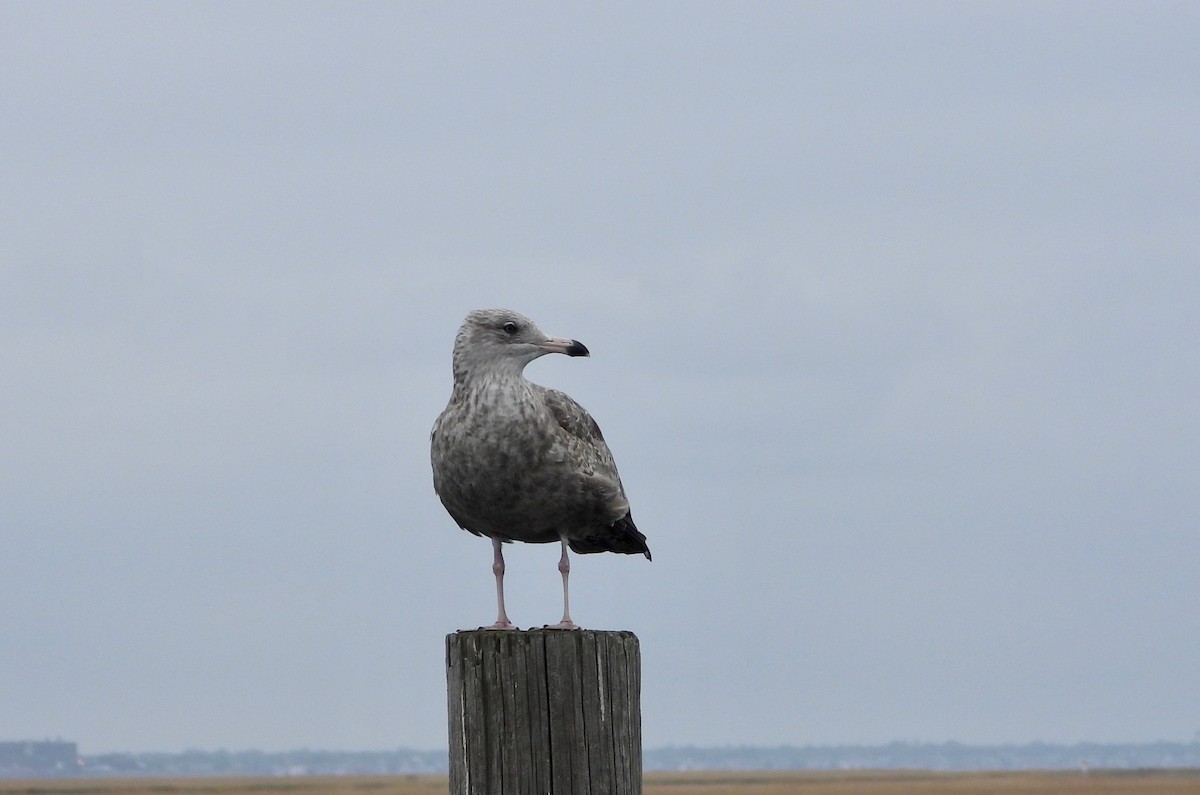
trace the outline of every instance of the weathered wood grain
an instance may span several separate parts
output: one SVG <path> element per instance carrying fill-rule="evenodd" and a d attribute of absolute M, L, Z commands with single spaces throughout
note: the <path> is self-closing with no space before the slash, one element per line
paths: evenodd
<path fill-rule="evenodd" d="M 544 630 L 525 631 L 474 630 L 447 635 L 446 644 L 450 746 L 450 795 L 627 795 L 641 792 L 640 653 L 637 637 L 629 632 Z"/>

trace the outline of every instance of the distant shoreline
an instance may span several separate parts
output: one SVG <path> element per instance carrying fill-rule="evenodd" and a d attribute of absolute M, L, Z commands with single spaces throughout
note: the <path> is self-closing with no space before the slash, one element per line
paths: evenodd
<path fill-rule="evenodd" d="M 1124 771 L 1012 771 L 960 772 L 913 771 L 836 771 L 650 772 L 643 778 L 646 795 L 681 795 L 702 791 L 716 795 L 776 795 L 782 791 L 802 791 L 811 795 L 928 795 L 932 793 L 972 792 L 976 795 L 1059 795 L 1064 792 L 1119 791 L 1128 795 L 1159 795 L 1194 793 L 1200 778 L 1200 768 L 1171 770 L 1144 769 Z M 385 791 L 391 795 L 422 795 L 445 790 L 448 780 L 444 774 L 278 777 L 261 776 L 108 778 L 39 780 L 0 780 L 0 795 L 161 795 L 164 791 L 180 795 L 366 795 Z"/>
<path fill-rule="evenodd" d="M 1173 769 L 1200 768 L 1200 740 L 1188 743 L 1161 742 L 1118 744 L 1111 743 L 970 745 L 958 743 L 890 743 L 886 745 L 667 747 L 645 749 L 643 762 L 645 771 L 796 771 L 927 770 L 936 772 Z M 26 741 L 0 744 L 0 779 L 33 778 L 82 778 L 437 774 L 447 772 L 447 751 L 403 749 L 359 752 L 304 750 L 273 752 L 245 750 L 79 754 L 75 743 Z"/>

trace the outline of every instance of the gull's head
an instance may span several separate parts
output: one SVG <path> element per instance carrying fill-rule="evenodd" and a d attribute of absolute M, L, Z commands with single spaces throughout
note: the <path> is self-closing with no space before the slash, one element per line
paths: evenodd
<path fill-rule="evenodd" d="M 519 373 L 526 364 L 547 353 L 561 353 L 571 356 L 589 356 L 588 349 L 581 343 L 572 339 L 549 336 L 542 332 L 531 319 L 515 311 L 504 309 L 486 309 L 469 312 L 455 339 L 453 358 L 454 374 L 456 380 L 478 370 L 489 369 L 512 370 Z"/>

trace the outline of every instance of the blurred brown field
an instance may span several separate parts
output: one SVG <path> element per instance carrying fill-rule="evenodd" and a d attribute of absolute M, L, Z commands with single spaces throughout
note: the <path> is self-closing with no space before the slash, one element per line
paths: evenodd
<path fill-rule="evenodd" d="M 1138 771 L 937 773 L 920 771 L 650 773 L 645 778 L 644 795 L 792 795 L 916 795 L 920 793 L 946 793 L 1036 795 L 1064 793 L 1101 793 L 1105 795 L 1171 795 L 1175 793 L 1200 793 L 1200 769 Z M 275 795 L 428 795 L 448 792 L 446 776 L 399 775 L 395 776 L 203 778 L 0 780 L 0 795 Z"/>
<path fill-rule="evenodd" d="M 972 795 L 1049 795 L 1059 793 L 1103 793 L 1109 795 L 1141 795 L 1179 793 L 1200 793 L 1200 770 L 1153 771 L 1038 772 L 937 773 L 924 771 L 787 772 L 752 773 L 652 774 L 645 779 L 645 795 L 856 795 L 901 795 L 965 793 Z"/>

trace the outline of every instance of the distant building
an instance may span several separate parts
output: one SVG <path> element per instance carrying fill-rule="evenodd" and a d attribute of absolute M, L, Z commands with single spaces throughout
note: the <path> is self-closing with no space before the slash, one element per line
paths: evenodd
<path fill-rule="evenodd" d="M 59 776 L 70 775 L 79 771 L 81 763 L 76 743 L 60 741 L 28 741 L 6 742 L 0 741 L 0 778 Z"/>

